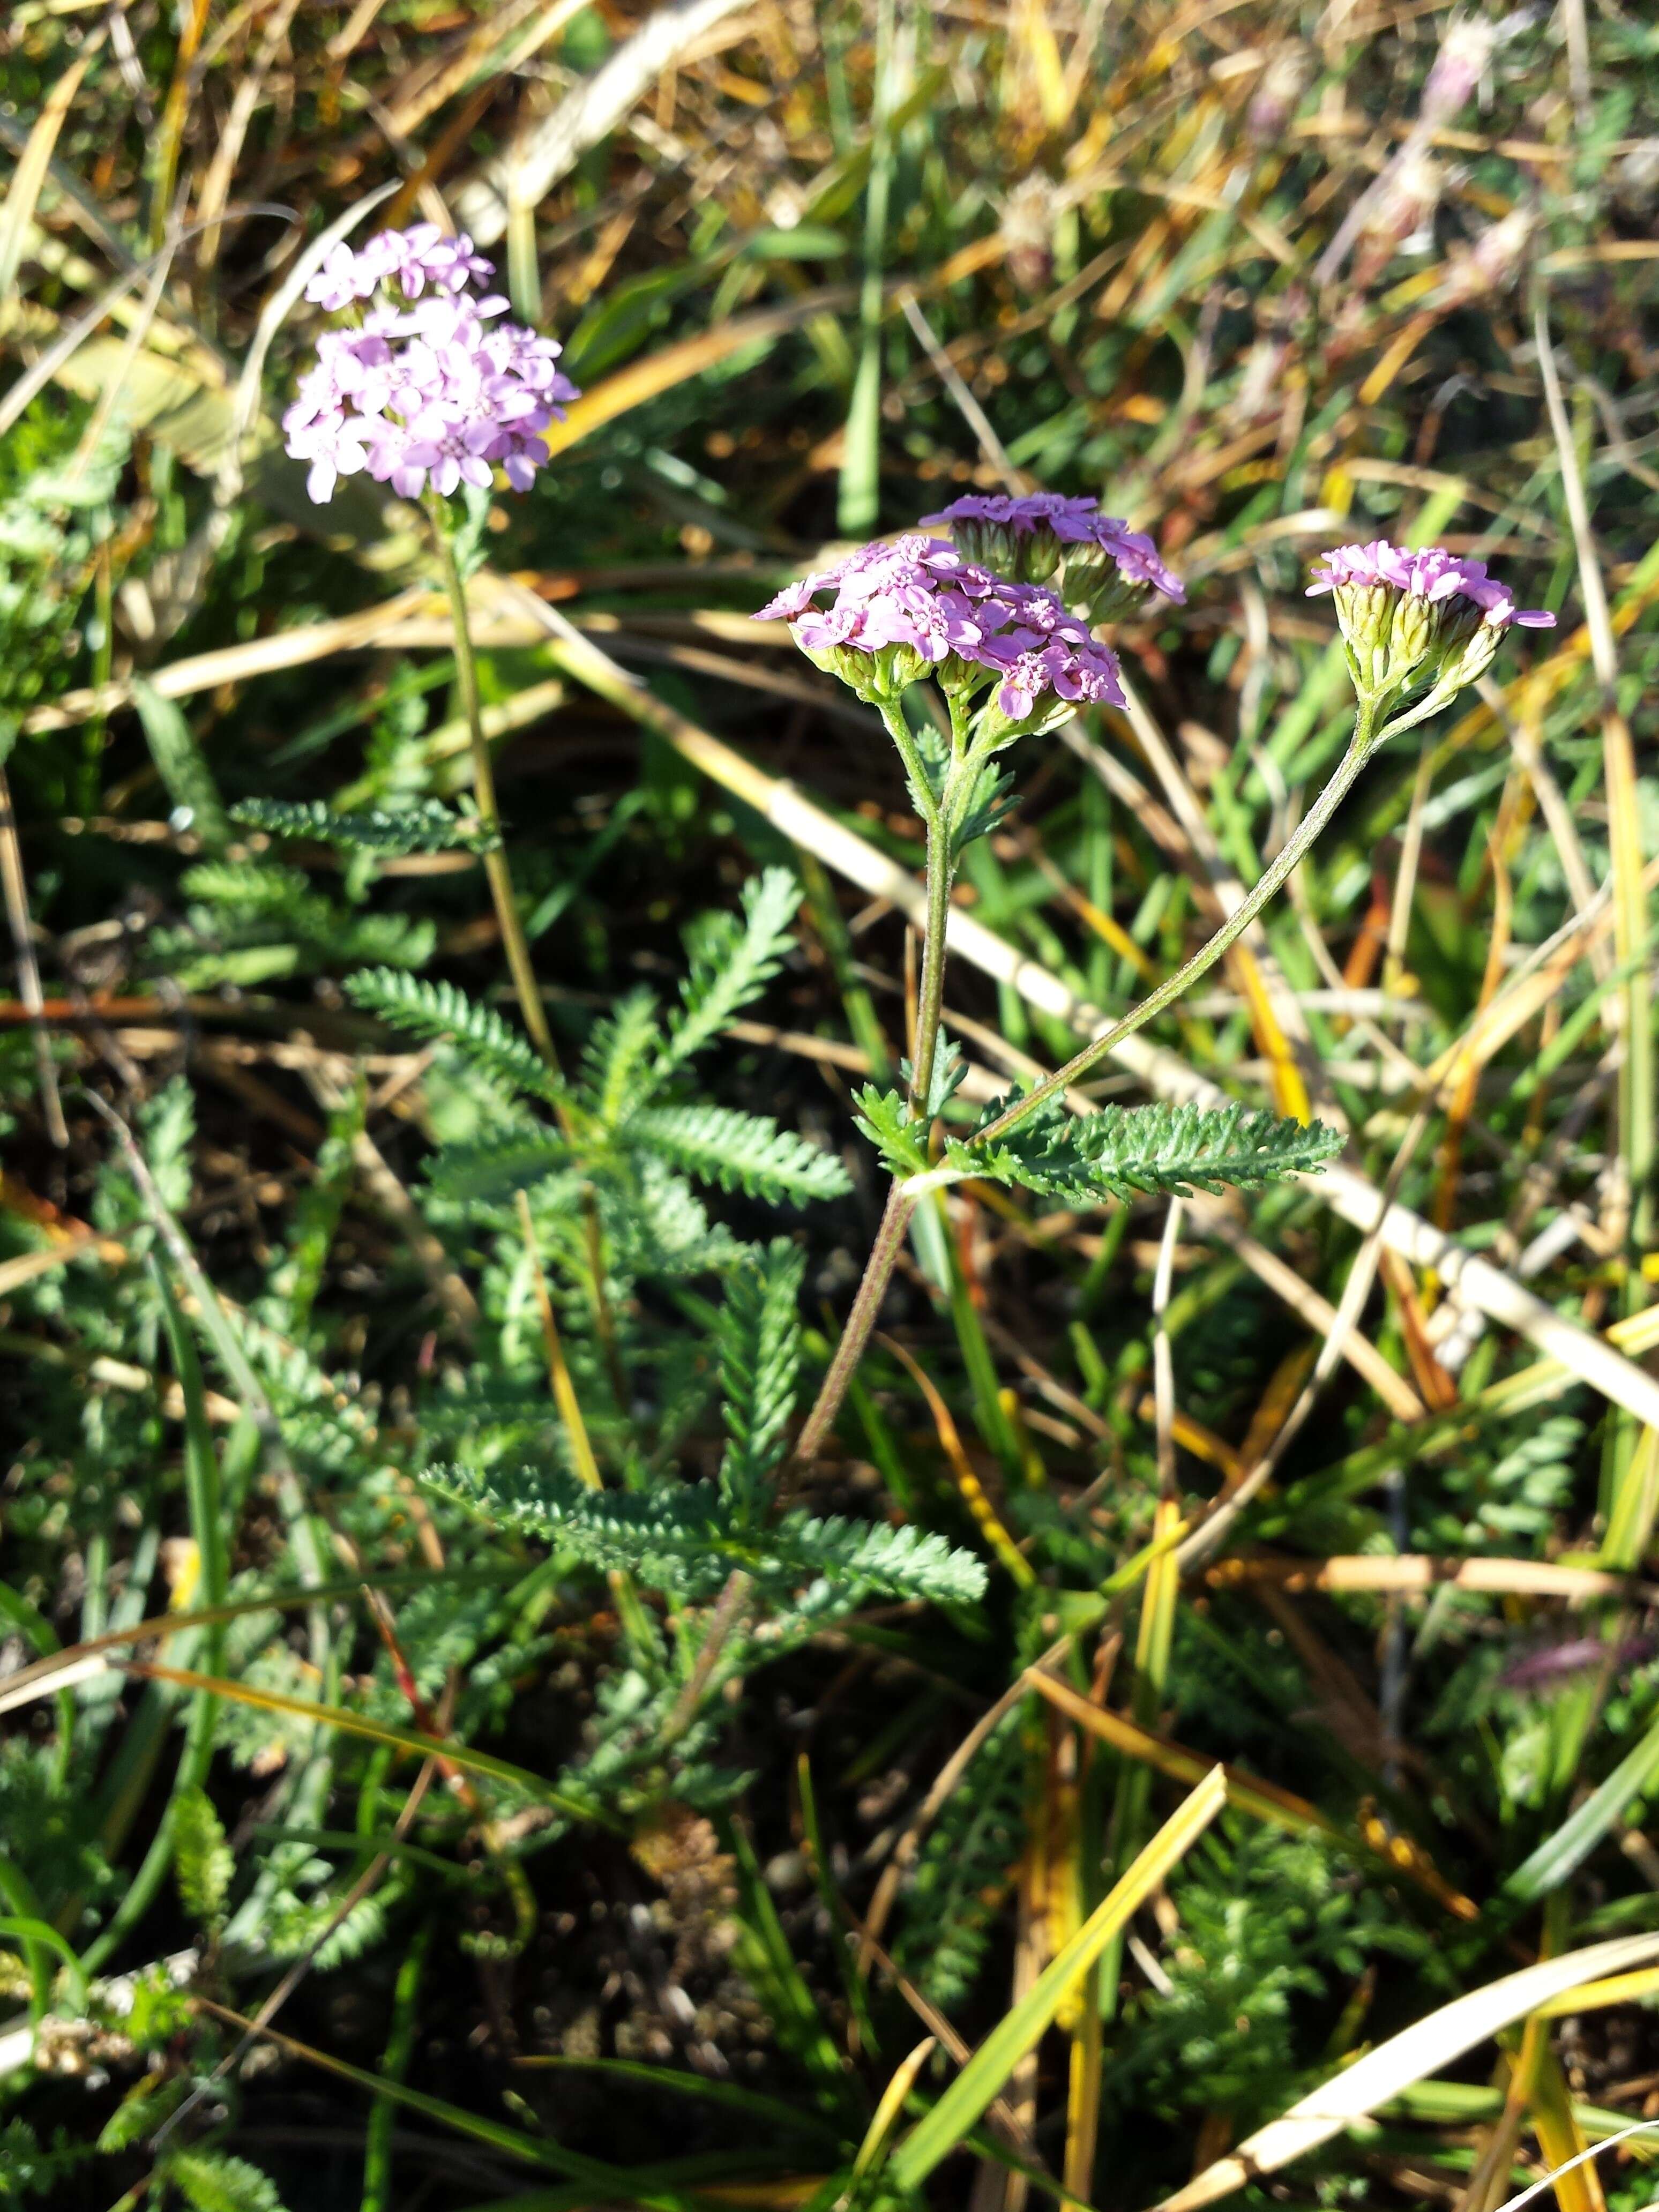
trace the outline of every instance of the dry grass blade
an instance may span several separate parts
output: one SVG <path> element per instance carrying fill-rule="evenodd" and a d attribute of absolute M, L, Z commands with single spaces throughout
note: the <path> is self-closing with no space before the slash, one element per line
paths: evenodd
<path fill-rule="evenodd" d="M 459 190 L 453 198 L 456 222 L 485 246 L 502 237 L 514 204 L 536 204 L 573 168 L 580 155 L 608 135 L 655 81 L 747 0 L 675 0 L 649 15 L 641 28 L 612 54 L 592 78 L 573 91 L 552 114 L 533 124 L 516 143 Z"/>
<path fill-rule="evenodd" d="M 1355 1838 L 1295 1794 L 1231 1766 L 1223 1767 L 1229 1802 L 1252 1817 L 1298 1836 L 1320 1838 L 1355 1856 L 1382 1856 L 1459 1919 L 1472 1922 L 1480 1918 L 1479 1907 L 1444 1881 L 1424 1853 L 1402 1835 Z M 1211 1769 L 1212 1760 L 1086 1698 L 1040 1666 L 1026 1670 L 1024 1683 L 1091 1734 L 1121 1753 L 1175 1780 L 1190 1783 Z"/>
<path fill-rule="evenodd" d="M 936 1385 L 911 1352 L 895 1339 L 882 1334 L 877 1340 L 901 1363 L 926 1398 L 943 1449 L 967 1509 L 997 1558 L 1020 1587 L 1031 1588 L 1036 1583 L 1035 1573 L 1006 1528 L 971 1465 L 951 1414 Z"/>
<path fill-rule="evenodd" d="M 1258 1557 L 1224 1560 L 1206 1571 L 1206 1579 L 1214 1587 L 1269 1584 L 1294 1592 L 1304 1589 L 1428 1592 L 1444 1587 L 1500 1595 L 1551 1596 L 1577 1602 L 1635 1595 L 1651 1603 L 1659 1590 L 1650 1585 L 1634 1585 L 1624 1576 L 1550 1561 L 1488 1558 L 1443 1559 L 1421 1554 L 1404 1554 L 1393 1557 L 1334 1556 L 1316 1561 Z"/>
<path fill-rule="evenodd" d="M 87 70 L 105 35 L 101 27 L 88 43 L 84 51 L 55 83 L 33 125 L 13 173 L 11 184 L 0 214 L 0 307 L 9 299 L 22 262 L 28 231 L 60 131 Z"/>
<path fill-rule="evenodd" d="M 818 316 L 847 307 L 857 298 L 854 287 L 826 287 L 785 307 L 757 311 L 650 354 L 616 373 L 570 404 L 564 421 L 553 423 L 543 435 L 551 454 L 567 450 L 596 428 L 713 367 L 751 345 L 809 324 Z"/>
<path fill-rule="evenodd" d="M 1155 2212 L 1194 2212 L 1299 2157 L 1559 1995 L 1610 1973 L 1624 1971 L 1659 1956 L 1659 1936 L 1645 1935 L 1612 1940 L 1540 1962 L 1455 2000 L 1372 2051 L 1198 2176 L 1190 2185 L 1162 2200 Z"/>

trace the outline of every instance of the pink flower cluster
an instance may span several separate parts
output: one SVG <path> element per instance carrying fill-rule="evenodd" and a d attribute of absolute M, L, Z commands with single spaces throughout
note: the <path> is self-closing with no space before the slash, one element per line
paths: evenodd
<path fill-rule="evenodd" d="M 382 231 L 355 251 L 343 240 L 337 242 L 307 283 L 305 297 L 332 313 L 368 299 L 385 286 L 395 283 L 408 300 L 419 299 L 429 285 L 434 292 L 453 295 L 464 291 L 474 277 L 485 278 L 493 273 L 494 264 L 476 252 L 468 235 L 446 236 L 434 223 L 426 222 L 401 232 Z"/>
<path fill-rule="evenodd" d="M 921 663 L 957 675 L 966 687 L 981 671 L 998 681 L 997 706 L 1011 722 L 1029 719 L 1046 692 L 1062 701 L 1124 704 L 1115 654 L 1096 641 L 1054 593 L 1040 586 L 1004 580 L 937 539 L 913 533 L 894 542 L 868 544 L 833 567 L 792 584 L 759 611 L 757 618 L 790 620 L 798 643 L 810 654 L 868 656 L 872 680 L 878 669 L 875 656 L 893 648 L 909 650 Z M 833 590 L 836 596 L 828 608 L 818 605 L 818 594 Z"/>
<path fill-rule="evenodd" d="M 540 434 L 578 392 L 556 367 L 560 345 L 501 317 L 509 303 L 499 295 L 477 295 L 468 288 L 493 268 L 465 236 L 447 239 L 428 223 L 404 233 L 383 232 L 357 252 L 338 245 L 313 276 L 307 295 L 333 311 L 374 301 L 359 325 L 326 331 L 283 421 L 289 455 L 310 462 L 307 492 L 319 503 L 331 500 L 338 477 L 365 471 L 405 498 L 417 497 L 427 484 L 447 497 L 463 482 L 486 488 L 499 464 L 514 489 L 524 490 L 548 455 Z"/>
<path fill-rule="evenodd" d="M 1127 584 L 1154 587 L 1176 603 L 1185 603 L 1185 586 L 1161 559 L 1152 538 L 1102 512 L 1091 498 L 1044 492 L 1024 495 L 967 495 L 938 513 L 922 518 L 923 522 L 955 527 L 964 524 L 1007 533 L 1017 539 L 1048 532 L 1062 546 L 1093 546 L 1109 557 Z"/>
<path fill-rule="evenodd" d="M 1380 539 L 1370 544 L 1346 545 L 1324 554 L 1313 571 L 1308 597 L 1346 587 L 1388 586 L 1437 605 L 1459 597 L 1478 610 L 1486 624 L 1499 629 L 1513 623 L 1529 628 L 1554 627 L 1556 617 L 1547 611 L 1518 609 L 1509 589 L 1491 577 L 1481 561 L 1456 557 L 1442 549 L 1405 550 Z"/>

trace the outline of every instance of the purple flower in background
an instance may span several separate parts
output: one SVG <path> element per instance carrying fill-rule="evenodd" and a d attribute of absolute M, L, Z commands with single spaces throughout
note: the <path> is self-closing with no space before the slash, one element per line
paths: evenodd
<path fill-rule="evenodd" d="M 1412 550 L 1379 541 L 1337 548 L 1320 556 L 1324 567 L 1315 567 L 1307 595 L 1315 596 L 1346 586 L 1387 586 L 1437 605 L 1460 597 L 1479 610 L 1483 621 L 1500 628 L 1512 623 L 1528 628 L 1554 627 L 1556 617 L 1545 610 L 1517 610 L 1511 592 L 1490 576 L 1483 562 L 1455 556 L 1438 547 Z"/>
<path fill-rule="evenodd" d="M 1497 47 L 1508 34 L 1507 27 L 1476 16 L 1454 20 L 1447 27 L 1424 87 L 1419 112 L 1420 125 L 1430 129 L 1452 122 L 1479 87 Z"/>
<path fill-rule="evenodd" d="M 283 421 L 290 455 L 311 463 L 307 489 L 319 504 L 331 499 L 339 477 L 365 471 L 405 498 L 416 498 L 427 486 L 447 497 L 464 483 L 484 489 L 500 465 L 515 489 L 526 489 L 548 453 L 540 434 L 578 392 L 556 366 L 562 349 L 554 342 L 502 319 L 507 300 L 468 289 L 493 270 L 465 236 L 447 238 L 434 224 L 422 224 L 404 233 L 383 232 L 356 252 L 337 245 L 312 278 L 307 296 L 334 311 L 373 300 L 359 325 L 327 331 Z"/>
<path fill-rule="evenodd" d="M 1089 605 L 1097 619 L 1128 611 L 1151 586 L 1177 603 L 1185 602 L 1184 586 L 1160 557 L 1151 537 L 1105 514 L 1088 498 L 1044 492 L 1024 495 L 967 495 L 923 520 L 948 526 L 960 548 L 974 560 L 1007 567 L 1025 580 L 1042 583 L 1058 576 L 1063 598 Z"/>

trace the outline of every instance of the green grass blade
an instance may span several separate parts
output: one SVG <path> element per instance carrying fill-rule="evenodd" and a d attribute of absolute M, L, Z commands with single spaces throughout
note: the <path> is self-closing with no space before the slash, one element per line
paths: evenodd
<path fill-rule="evenodd" d="M 1030 1990 L 981 2043 L 930 2112 L 912 2129 L 889 2160 L 884 2173 L 889 2185 L 901 2192 L 919 2189 L 943 2159 L 958 2146 L 1053 2021 L 1064 2000 L 1111 1941 L 1218 1816 L 1226 1802 L 1225 1777 L 1218 1766 L 1199 1784 L 1142 1851 L 1089 1918 L 1050 1963 Z"/>

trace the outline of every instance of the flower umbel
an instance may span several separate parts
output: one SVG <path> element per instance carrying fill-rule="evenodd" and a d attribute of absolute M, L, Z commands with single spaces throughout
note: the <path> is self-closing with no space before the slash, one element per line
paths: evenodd
<path fill-rule="evenodd" d="M 1455 556 L 1439 547 L 1412 550 L 1380 540 L 1333 549 L 1313 570 L 1308 596 L 1332 592 L 1356 690 L 1380 714 L 1410 691 L 1426 690 L 1428 696 L 1413 705 L 1413 720 L 1421 720 L 1485 672 L 1510 626 L 1552 628 L 1556 617 L 1547 611 L 1519 609 L 1508 588 L 1490 576 L 1483 562 Z"/>
<path fill-rule="evenodd" d="M 937 539 L 915 534 L 864 547 L 833 567 L 792 584 L 758 611 L 758 619 L 788 619 L 801 649 L 868 701 L 891 703 L 913 684 L 931 674 L 958 704 L 994 684 L 994 709 L 1013 737 L 1035 718 L 1057 719 L 1082 700 L 1123 705 L 1116 659 L 1049 589 L 1027 582 L 1007 580 Z M 820 593 L 836 594 L 828 608 L 817 605 Z"/>
<path fill-rule="evenodd" d="M 431 223 L 402 232 L 383 232 L 356 251 L 337 244 L 310 280 L 307 296 L 334 313 L 372 302 L 358 324 L 325 332 L 283 422 L 289 454 L 311 463 L 307 488 L 313 501 L 327 502 L 340 477 L 363 471 L 409 499 L 428 486 L 447 497 L 464 482 L 487 488 L 498 465 L 515 489 L 524 490 L 548 455 L 540 434 L 578 392 L 556 367 L 560 345 L 501 317 L 508 302 L 471 289 L 494 270 L 466 236 L 446 237 Z"/>
<path fill-rule="evenodd" d="M 1185 601 L 1185 587 L 1161 559 L 1152 538 L 1103 513 L 1092 500 L 1045 492 L 1025 495 L 967 495 L 923 521 L 949 526 L 957 548 L 967 556 L 1025 582 L 1048 583 L 1069 607 L 1094 622 L 1117 619 L 1134 611 L 1152 588 L 1178 603 Z"/>

